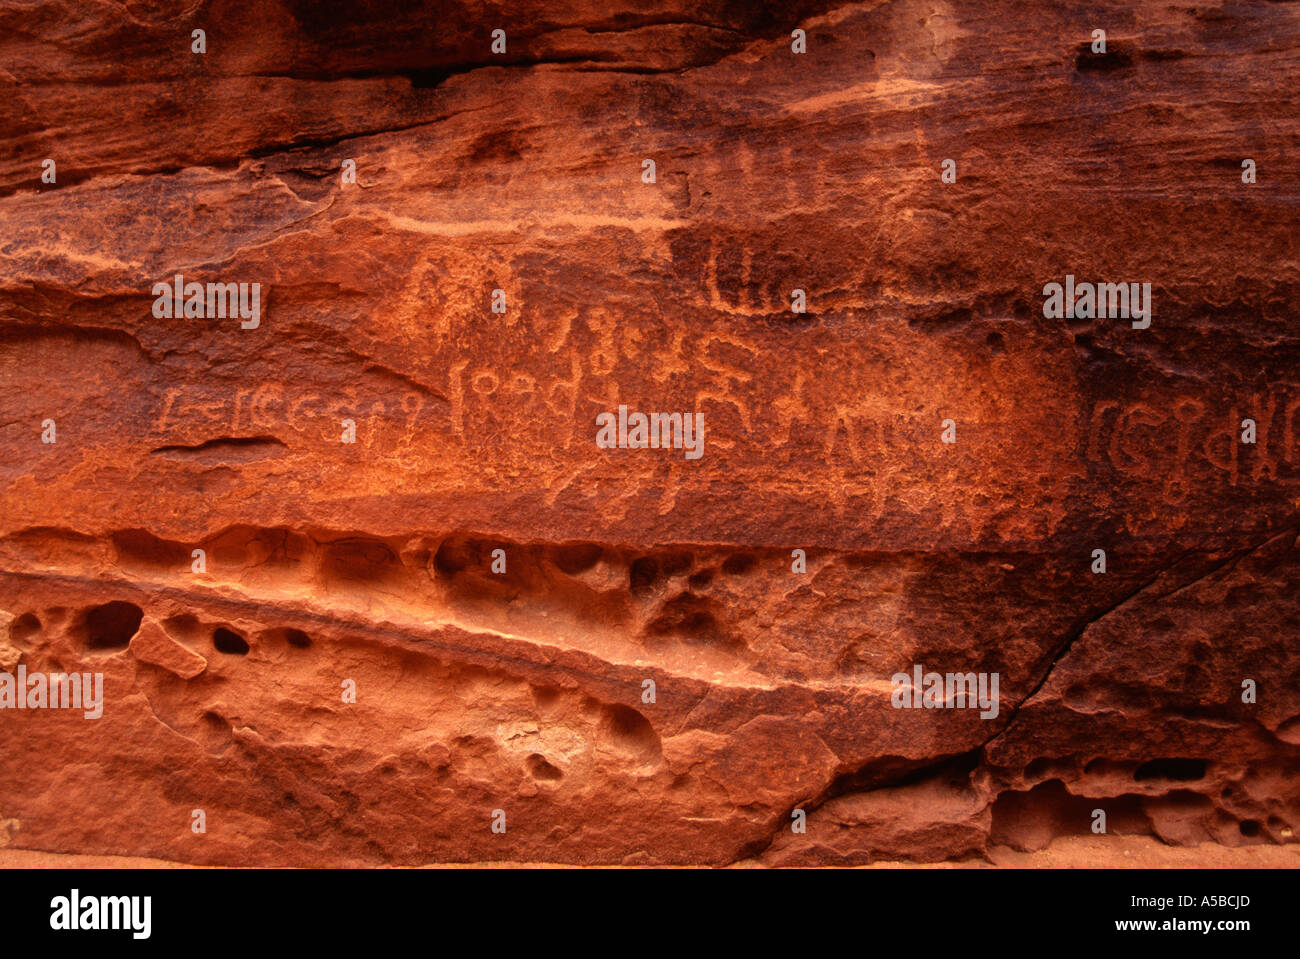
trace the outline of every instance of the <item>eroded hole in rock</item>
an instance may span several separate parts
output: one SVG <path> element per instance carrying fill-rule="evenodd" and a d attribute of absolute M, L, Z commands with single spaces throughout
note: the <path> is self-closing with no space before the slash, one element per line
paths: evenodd
<path fill-rule="evenodd" d="M 692 613 L 681 622 L 680 630 L 688 635 L 697 636 L 709 636 L 717 631 L 717 622 L 713 614 L 706 611 L 697 611 Z"/>
<path fill-rule="evenodd" d="M 530 774 L 535 779 L 547 781 L 555 781 L 562 778 L 562 771 L 546 760 L 541 754 L 533 753 L 526 758 L 526 765 Z"/>
<path fill-rule="evenodd" d="M 695 639 L 721 639 L 719 625 L 707 599 L 688 593 L 683 593 L 664 604 L 658 616 L 648 624 L 647 631 L 654 635 L 676 634 Z"/>
<path fill-rule="evenodd" d="M 1133 774 L 1134 781 L 1164 780 L 1179 781 L 1195 781 L 1205 777 L 1207 766 L 1206 761 L 1191 759 L 1173 759 L 1168 758 L 1151 760 L 1142 764 Z"/>
<path fill-rule="evenodd" d="M 113 533 L 112 540 L 119 564 L 162 569 L 188 569 L 191 560 L 189 548 L 182 544 L 161 539 L 145 530 L 134 529 Z"/>
<path fill-rule="evenodd" d="M 24 645 L 41 631 L 41 622 L 35 614 L 29 612 L 23 614 L 14 620 L 10 627 L 10 638 L 20 645 Z"/>
<path fill-rule="evenodd" d="M 688 580 L 688 584 L 691 589 L 702 589 L 710 585 L 714 578 L 715 574 L 713 570 L 709 569 L 705 569 L 696 572 L 691 575 Z"/>
<path fill-rule="evenodd" d="M 1060 780 L 1049 780 L 1026 792 L 1008 791 L 999 795 L 992 807 L 992 824 L 990 839 L 995 845 L 1006 845 L 1022 851 L 1033 851 L 1045 848 L 1057 837 L 1091 835 L 1095 809 L 1105 812 L 1107 834 L 1145 835 L 1151 832 L 1150 822 L 1141 805 L 1142 797 L 1129 795 L 1100 799 L 1070 794 Z"/>
<path fill-rule="evenodd" d="M 292 628 L 289 628 L 284 631 L 284 637 L 290 646 L 301 649 L 307 648 L 311 646 L 311 640 L 307 633 L 301 630 Z"/>
<path fill-rule="evenodd" d="M 935 764 L 926 759 L 910 759 L 899 756 L 887 756 L 881 757 L 854 771 L 838 775 L 827 790 L 827 795 L 833 797 L 849 793 L 869 791 L 885 784 L 890 788 L 900 788 L 928 781 L 945 783 L 948 788 L 963 792 L 970 788 L 971 773 L 980 765 L 979 750 L 972 750 Z"/>
<path fill-rule="evenodd" d="M 595 566 L 602 559 L 603 551 L 599 545 L 593 544 L 576 544 L 555 547 L 551 551 L 551 557 L 555 565 L 563 572 L 569 575 L 577 575 Z"/>
<path fill-rule="evenodd" d="M 329 579 L 368 584 L 382 583 L 391 580 L 401 569 L 400 560 L 388 546 L 382 542 L 357 539 L 335 541 L 325 545 L 323 550 L 322 571 Z"/>
<path fill-rule="evenodd" d="M 680 575 L 690 570 L 694 564 L 694 557 L 691 553 L 683 552 L 670 552 L 661 557 L 660 567 L 664 576 L 669 577 Z"/>
<path fill-rule="evenodd" d="M 554 687 L 530 686 L 536 707 L 540 713 L 548 713 L 556 708 L 563 702 L 563 691 Z"/>
<path fill-rule="evenodd" d="M 202 639 L 203 626 L 197 617 L 191 614 L 180 614 L 168 617 L 162 621 L 162 625 L 168 634 L 183 642 L 192 644 Z"/>
<path fill-rule="evenodd" d="M 213 645 L 219 652 L 230 655 L 246 655 L 250 649 L 249 645 L 245 639 L 237 633 L 225 627 L 217 627 L 213 632 Z"/>
<path fill-rule="evenodd" d="M 1300 716 L 1296 716 L 1289 719 L 1279 726 L 1276 733 L 1277 737 L 1284 742 L 1300 745 Z"/>
<path fill-rule="evenodd" d="M 311 647 L 312 643 L 310 637 L 305 631 L 295 628 L 286 627 L 271 629 L 263 635 L 272 642 L 282 642 L 297 649 L 305 649 Z"/>
<path fill-rule="evenodd" d="M 620 705 L 606 707 L 602 730 L 613 746 L 647 764 L 657 763 L 663 754 L 660 738 L 646 718 L 634 709 Z"/>
<path fill-rule="evenodd" d="M 1261 829 L 1261 825 L 1258 821 L 1252 820 L 1244 820 L 1239 823 L 1239 831 L 1242 836 L 1250 838 L 1259 836 Z"/>
<path fill-rule="evenodd" d="M 434 555 L 434 567 L 439 573 L 449 577 L 465 571 L 476 569 L 487 573 L 489 566 L 487 559 L 491 554 L 486 544 L 476 540 L 457 537 L 452 537 L 441 543 Z"/>
<path fill-rule="evenodd" d="M 1054 778 L 1058 779 L 1073 771 L 1073 765 L 1067 761 L 1060 760 L 1044 757 L 1040 757 L 1031 761 L 1024 770 L 1024 775 L 1027 780 L 1035 781 Z"/>
<path fill-rule="evenodd" d="M 207 711 L 201 716 L 200 733 L 205 749 L 212 754 L 217 754 L 225 750 L 233 740 L 232 728 L 229 722 L 217 713 L 213 711 Z"/>
<path fill-rule="evenodd" d="M 643 557 L 632 561 L 629 572 L 629 588 L 634 593 L 643 594 L 652 590 L 657 582 L 660 574 L 659 565 L 653 558 Z"/>
<path fill-rule="evenodd" d="M 143 610 L 135 604 L 123 601 L 113 601 L 88 610 L 85 616 L 83 626 L 86 644 L 90 649 L 98 651 L 111 651 L 125 648 L 138 629 L 143 616 Z"/>
<path fill-rule="evenodd" d="M 740 553 L 728 557 L 723 563 L 722 568 L 724 572 L 730 575 L 737 575 L 745 573 L 754 568 L 758 561 L 752 554 Z"/>
<path fill-rule="evenodd" d="M 1096 758 L 1091 760 L 1083 767 L 1084 775 L 1100 777 L 1117 776 L 1125 777 L 1130 776 L 1135 768 L 1135 764 L 1117 762 L 1104 758 Z"/>

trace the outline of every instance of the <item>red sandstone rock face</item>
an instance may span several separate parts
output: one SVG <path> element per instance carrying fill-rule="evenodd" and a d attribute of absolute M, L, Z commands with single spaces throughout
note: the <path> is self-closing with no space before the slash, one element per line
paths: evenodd
<path fill-rule="evenodd" d="M 830 864 L 977 858 L 1088 835 L 1100 808 L 1112 836 L 1151 835 L 1173 845 L 1293 844 L 1300 821 L 1300 335 L 1297 331 L 1300 15 L 1294 5 L 899 3 L 556 5 L 242 3 L 0 4 L 0 450 L 0 670 L 103 673 L 103 717 L 56 709 L 0 710 L 0 843 L 21 849 L 229 864 L 516 862 Z M 1065 278 L 1152 284 L 1153 322 L 1044 318 L 1042 288 Z M 617 407 L 703 414 L 706 451 L 598 449 L 594 421 Z M 999 674 L 999 711 L 894 708 L 892 675 L 924 670 Z M 154 317 L 154 283 L 260 282 L 261 320 Z"/>

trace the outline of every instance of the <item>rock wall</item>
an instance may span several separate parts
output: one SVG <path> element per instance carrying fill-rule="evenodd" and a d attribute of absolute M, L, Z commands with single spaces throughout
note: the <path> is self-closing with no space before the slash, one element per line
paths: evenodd
<path fill-rule="evenodd" d="M 264 865 L 468 862 L 848 864 L 983 859 L 998 847 L 1031 852 L 1069 835 L 1153 836 L 1172 846 L 1293 844 L 1300 821 L 1300 97 L 1300 6 L 1291 3 L 703 2 L 344 3 L 297 0 L 6 3 L 0 17 L 0 670 L 16 674 L 102 673 L 102 716 L 61 708 L 0 710 L 0 844 L 25 850 Z M 620 409 L 697 416 L 703 452 L 599 446 L 597 418 Z M 1046 285 L 1150 283 L 1149 318 L 1050 316 Z M 257 313 L 159 308 L 179 274 L 185 284 L 259 284 Z M 906 709 L 915 670 L 999 681 L 994 709 L 942 696 Z"/>

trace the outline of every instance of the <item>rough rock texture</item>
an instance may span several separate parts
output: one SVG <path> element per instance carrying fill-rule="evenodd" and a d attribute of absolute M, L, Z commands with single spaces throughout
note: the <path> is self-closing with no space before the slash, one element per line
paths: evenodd
<path fill-rule="evenodd" d="M 0 668 L 103 672 L 104 716 L 60 709 L 0 710 L 0 844 L 23 850 L 222 864 L 514 862 L 831 864 L 974 859 L 1045 850 L 1057 837 L 1133 838 L 1191 847 L 1294 844 L 1300 810 L 1300 4 L 922 2 L 429 4 L 303 0 L 100 4 L 0 1 Z M 597 449 L 594 417 L 619 408 L 703 413 L 706 451 Z M 1042 288 L 1065 278 L 1152 284 L 1153 322 L 1044 318 Z M 262 322 L 153 316 L 153 284 L 185 280 L 262 283 Z M 1001 710 L 893 708 L 891 675 L 927 670 L 999 673 Z M 1093 809 L 1108 813 L 1108 835 L 1092 837 Z"/>

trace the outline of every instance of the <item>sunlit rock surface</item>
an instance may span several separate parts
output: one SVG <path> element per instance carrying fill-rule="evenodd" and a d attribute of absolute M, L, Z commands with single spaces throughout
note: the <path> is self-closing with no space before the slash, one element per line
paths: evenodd
<path fill-rule="evenodd" d="M 1105 835 L 1203 848 L 1293 844 L 1300 824 L 1300 100 L 1300 8 L 1293 4 L 683 3 L 516 5 L 280 2 L 78 4 L 0 2 L 0 669 L 103 674 L 103 716 L 72 709 L 0 710 L 0 843 L 13 849 L 216 864 L 405 864 L 465 862 L 864 864 L 1005 858 L 1090 836 L 1087 862 L 1105 861 Z M 597 448 L 595 421 L 618 408 L 702 415 L 704 451 Z M 1151 283 L 1150 327 L 1122 319 L 1044 318 L 1044 285 L 1081 282 Z M 999 708 L 895 709 L 891 676 L 926 671 L 999 675 Z M 153 285 L 260 283 L 260 318 L 155 317 Z"/>

